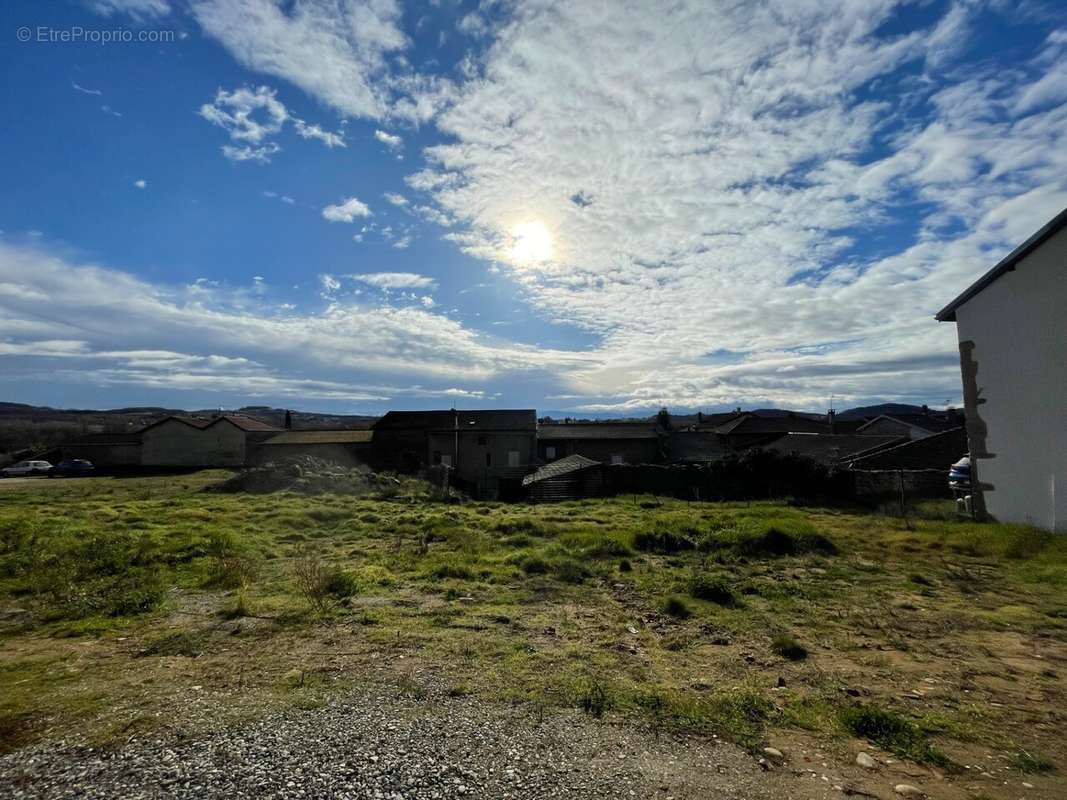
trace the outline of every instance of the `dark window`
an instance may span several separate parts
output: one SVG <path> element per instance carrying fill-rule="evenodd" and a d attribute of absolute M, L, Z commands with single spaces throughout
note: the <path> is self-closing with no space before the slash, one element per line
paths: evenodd
<path fill-rule="evenodd" d="M 486 467 L 490 467 L 491 465 L 491 453 L 486 452 L 485 457 Z"/>
<path fill-rule="evenodd" d="M 437 465 L 441 463 L 441 451 L 434 451 L 433 456 L 433 464 Z"/>
<path fill-rule="evenodd" d="M 486 445 L 487 441 L 487 437 L 482 435 L 481 435 L 477 437 L 477 444 L 481 446 L 482 446 Z"/>

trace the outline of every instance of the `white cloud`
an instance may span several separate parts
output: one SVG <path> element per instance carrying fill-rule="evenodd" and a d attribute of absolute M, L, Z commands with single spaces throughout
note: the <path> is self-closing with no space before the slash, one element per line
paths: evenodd
<path fill-rule="evenodd" d="M 404 142 L 400 136 L 394 135 L 381 130 L 376 130 L 374 135 L 377 140 L 391 149 L 400 149 Z"/>
<path fill-rule="evenodd" d="M 281 147 L 274 143 L 269 143 L 259 147 L 246 146 L 236 147 L 229 145 L 223 145 L 220 150 L 226 158 L 232 161 L 239 162 L 250 161 L 263 164 L 270 163 L 271 157 L 281 151 Z"/>
<path fill-rule="evenodd" d="M 135 181 L 134 180 L 133 184 L 136 188 L 143 189 L 147 188 L 147 181 L 143 179 L 139 179 Z"/>
<path fill-rule="evenodd" d="M 401 8 L 395 0 L 296 0 L 292 3 L 281 4 L 272 0 L 191 0 L 192 11 L 204 31 L 224 45 L 243 66 L 287 80 L 346 115 L 378 119 L 385 116 L 391 104 L 390 92 L 379 79 L 387 73 L 386 56 L 407 47 L 409 43 L 400 26 Z"/>
<path fill-rule="evenodd" d="M 618 4 L 609 30 L 597 10 L 580 3 L 520 7 L 486 54 L 482 77 L 469 82 L 436 122 L 449 141 L 426 150 L 430 165 L 407 179 L 454 228 L 446 237 L 472 255 L 507 267 L 533 311 L 600 337 L 594 366 L 572 373 L 574 394 L 588 398 L 587 408 L 625 410 L 667 404 L 708 405 L 752 400 L 823 406 L 829 393 L 855 398 L 951 396 L 959 391 L 953 329 L 932 321 L 933 312 L 993 263 L 996 255 L 1027 236 L 994 224 L 1008 206 L 1021 227 L 1033 230 L 1067 202 L 1067 107 L 1059 103 L 1062 55 L 1000 74 L 980 67 L 920 83 L 897 72 L 900 67 L 929 60 L 943 67 L 966 52 L 951 40 L 970 30 L 966 7 L 956 5 L 931 28 L 901 36 L 879 33 L 895 9 L 893 2 L 725 4 L 692 0 L 665 9 L 637 1 Z M 542 224 L 551 236 L 551 259 L 517 263 L 513 231 L 530 223 Z M 879 240 L 885 222 L 912 227 L 915 239 Z M 738 352 L 738 364 L 719 365 L 706 354 L 723 349 Z"/>
<path fill-rule="evenodd" d="M 288 303 L 273 304 L 254 293 L 232 298 L 226 288 L 206 280 L 198 283 L 200 290 L 145 282 L 127 273 L 98 266 L 75 264 L 38 247 L 14 246 L 0 240 L 0 380 L 15 385 L 28 379 L 185 390 L 230 391 L 243 394 L 385 400 L 394 397 L 486 396 L 482 382 L 551 365 L 573 366 L 587 357 L 486 339 L 445 316 L 424 308 L 342 304 L 334 299 L 325 311 L 299 313 Z M 341 280 L 326 274 L 320 279 L 323 290 L 338 291 Z"/>
<path fill-rule="evenodd" d="M 295 199 L 287 195 L 277 193 L 277 192 L 266 190 L 261 193 L 265 197 L 278 200 L 286 204 L 291 205 L 295 204 Z"/>
<path fill-rule="evenodd" d="M 110 16 L 117 13 L 127 14 L 135 19 L 144 21 L 168 15 L 170 11 L 168 0 L 90 0 L 90 6 L 95 12 L 104 16 Z"/>
<path fill-rule="evenodd" d="M 407 249 L 412 242 L 412 236 L 409 234 L 404 234 L 394 241 L 391 246 L 396 249 Z"/>
<path fill-rule="evenodd" d="M 219 89 L 212 103 L 202 105 L 198 112 L 200 116 L 225 130 L 233 141 L 251 143 L 240 147 L 228 145 L 222 147 L 223 155 L 234 161 L 254 161 L 265 163 L 270 162 L 270 156 L 280 151 L 281 147 L 268 139 L 280 133 L 287 122 L 292 122 L 298 135 L 305 139 L 317 139 L 330 148 L 346 146 L 343 134 L 327 131 L 317 124 L 312 124 L 291 115 L 283 103 L 277 99 L 276 91 L 265 85 L 254 89 L 242 88 L 231 91 Z"/>
<path fill-rule="evenodd" d="M 72 82 L 72 88 L 82 93 L 90 95 L 99 96 L 103 93 L 99 90 L 86 88 L 81 86 L 76 82 Z"/>
<path fill-rule="evenodd" d="M 276 97 L 276 91 L 266 86 L 261 86 L 255 89 L 241 88 L 229 92 L 219 88 L 213 103 L 202 105 L 199 111 L 200 116 L 225 130 L 233 140 L 258 144 L 267 137 L 280 131 L 289 116 L 286 108 Z"/>
<path fill-rule="evenodd" d="M 489 31 L 489 27 L 485 19 L 481 15 L 476 12 L 470 12 L 461 18 L 456 26 L 459 31 L 469 36 L 478 37 L 486 35 Z"/>
<path fill-rule="evenodd" d="M 433 289 L 437 284 L 432 278 L 415 273 L 403 272 L 381 272 L 377 273 L 352 274 L 345 276 L 351 279 L 380 289 L 388 290 Z"/>
<path fill-rule="evenodd" d="M 294 118 L 294 123 L 298 134 L 305 139 L 318 139 L 324 143 L 328 148 L 339 147 L 346 147 L 345 141 L 342 133 L 338 133 L 326 131 L 318 125 L 309 124 L 302 120 Z"/>
<path fill-rule="evenodd" d="M 398 207 L 406 207 L 409 203 L 406 197 L 397 193 L 384 193 L 384 198 L 391 204 Z"/>
<path fill-rule="evenodd" d="M 322 215 L 327 221 L 336 222 L 354 223 L 357 218 L 365 218 L 373 215 L 368 206 L 353 196 L 335 205 L 329 205 L 322 209 Z"/>

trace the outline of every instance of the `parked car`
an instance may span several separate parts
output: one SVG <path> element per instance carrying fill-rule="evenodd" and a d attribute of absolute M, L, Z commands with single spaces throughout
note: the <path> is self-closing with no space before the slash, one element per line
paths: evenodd
<path fill-rule="evenodd" d="M 41 460 L 25 460 L 0 470 L 0 476 L 5 477 L 20 477 L 46 474 L 53 468 L 49 462 Z"/>
<path fill-rule="evenodd" d="M 89 461 L 80 459 L 64 460 L 51 468 L 48 473 L 48 477 L 80 477 L 90 475 L 95 472 L 95 466 Z"/>

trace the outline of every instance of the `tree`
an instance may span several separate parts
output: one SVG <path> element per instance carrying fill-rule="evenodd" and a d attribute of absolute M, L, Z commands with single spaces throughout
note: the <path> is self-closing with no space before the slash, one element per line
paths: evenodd
<path fill-rule="evenodd" d="M 670 413 L 666 407 L 662 407 L 657 414 L 656 419 L 658 424 L 663 430 L 670 431 L 672 428 Z"/>

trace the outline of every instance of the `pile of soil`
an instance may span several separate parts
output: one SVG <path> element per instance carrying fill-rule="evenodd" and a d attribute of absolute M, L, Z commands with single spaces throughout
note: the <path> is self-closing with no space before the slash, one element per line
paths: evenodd
<path fill-rule="evenodd" d="M 350 494 L 359 496 L 372 495 L 378 496 L 399 494 L 405 482 L 395 476 L 373 472 L 364 466 L 348 466 L 312 456 L 294 456 L 259 466 L 246 469 L 227 480 L 208 489 L 213 492 L 263 494 L 278 492 L 291 492 L 310 495 L 326 493 Z"/>

